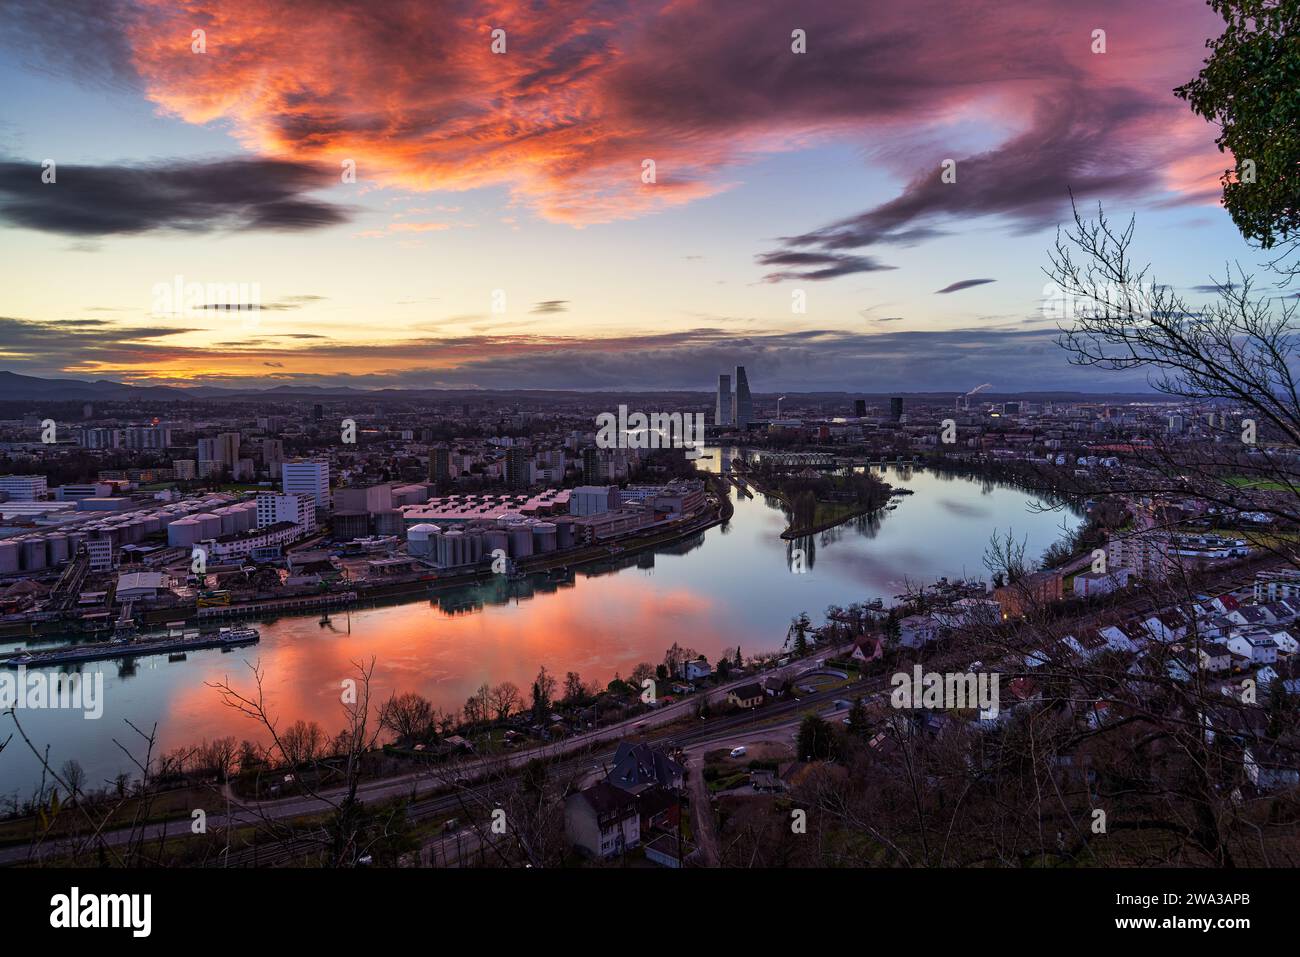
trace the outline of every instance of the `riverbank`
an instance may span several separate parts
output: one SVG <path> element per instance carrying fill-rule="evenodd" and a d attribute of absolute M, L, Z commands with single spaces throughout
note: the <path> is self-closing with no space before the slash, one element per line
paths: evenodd
<path fill-rule="evenodd" d="M 476 568 L 471 571 L 455 574 L 435 573 L 404 581 L 382 583 L 366 587 L 354 582 L 348 591 L 263 599 L 252 602 L 199 608 L 177 607 L 146 609 L 139 614 L 140 621 L 147 626 L 182 623 L 199 624 L 240 619 L 278 617 L 289 614 L 358 608 L 423 599 L 444 591 L 484 584 L 500 576 L 489 568 Z M 635 555 L 688 539 L 730 519 L 735 507 L 725 494 L 717 495 L 717 504 L 703 515 L 680 525 L 585 548 L 524 558 L 516 562 L 517 571 L 524 577 L 561 571 L 565 573 L 613 559 Z M 73 637 L 66 622 L 22 622 L 0 629 L 0 639 Z"/>
<path fill-rule="evenodd" d="M 850 522 L 807 543 L 801 574 L 792 573 L 789 543 L 778 537 L 788 523 L 775 500 L 732 493 L 717 515 L 719 500 L 707 502 L 707 517 L 719 525 L 664 546 L 596 561 L 576 575 L 513 581 L 503 574 L 486 583 L 447 590 L 432 600 L 412 593 L 352 608 L 349 623 L 342 613 L 286 613 L 272 619 L 243 619 L 259 629 L 262 640 L 248 651 L 223 655 L 218 649 L 192 653 L 181 663 L 164 656 L 82 667 L 105 674 L 105 718 L 92 722 L 58 709 L 20 714 L 31 740 L 50 745 L 57 764 L 76 758 L 92 781 L 103 781 L 134 767 L 117 742 L 133 749 L 138 737 L 122 721 L 159 729 L 158 747 L 165 750 L 226 737 L 263 739 L 248 717 L 222 705 L 212 686 L 230 680 L 246 691 L 255 687 L 248 667 L 255 663 L 276 692 L 276 718 L 288 723 L 304 719 L 334 730 L 340 714 L 337 696 L 321 692 L 351 674 L 354 661 L 377 661 L 373 694 L 379 699 L 414 691 L 445 711 L 457 713 L 484 683 L 512 682 L 526 695 L 542 663 L 560 680 L 570 671 L 580 673 L 584 683 L 603 689 L 615 673 L 627 677 L 640 662 L 660 663 L 673 640 L 714 662 L 740 645 L 745 656 L 779 650 L 791 616 L 881 598 L 888 605 L 907 583 L 964 577 L 980 565 L 992 529 L 1012 529 L 1034 555 L 1058 539 L 1060 517 L 1030 507 L 1036 501 L 1011 488 L 909 470 L 890 482 L 915 491 L 917 498 L 882 521 Z M 0 798 L 16 790 L 25 798 L 40 780 L 41 767 L 30 750 L 12 745 L 0 754 Z M 0 715 L 0 739 L 15 729 Z"/>

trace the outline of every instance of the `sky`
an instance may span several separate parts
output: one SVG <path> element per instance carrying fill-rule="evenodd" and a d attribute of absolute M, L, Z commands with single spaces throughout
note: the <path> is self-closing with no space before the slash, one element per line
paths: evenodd
<path fill-rule="evenodd" d="M 1196 0 L 1039 0 L 780 3 L 773 0 L 602 0 L 562 3 L 294 0 L 67 0 L 57 3 L 0 0 L 0 368 L 23 374 L 173 385 L 348 385 L 358 388 L 713 389 L 718 373 L 745 364 L 752 390 L 957 391 L 988 382 L 998 391 L 1142 389 L 1142 376 L 1071 367 L 1042 308 L 1048 252 L 1071 203 L 1136 223 L 1137 254 L 1191 301 L 1231 263 L 1259 263 L 1220 206 L 1219 176 L 1232 161 L 1173 89 L 1195 76 L 1222 21 Z"/>

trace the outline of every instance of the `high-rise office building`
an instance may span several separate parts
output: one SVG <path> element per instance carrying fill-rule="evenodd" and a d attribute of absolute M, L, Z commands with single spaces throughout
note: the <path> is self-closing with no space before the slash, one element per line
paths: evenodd
<path fill-rule="evenodd" d="M 735 370 L 735 405 L 734 424 L 741 429 L 747 428 L 753 420 L 752 400 L 744 367 L 738 365 Z"/>
<path fill-rule="evenodd" d="M 436 483 L 442 483 L 449 482 L 451 478 L 451 458 L 450 449 L 445 447 L 438 447 L 430 450 L 429 467 L 429 480 Z"/>
<path fill-rule="evenodd" d="M 284 492 L 310 496 L 318 508 L 328 509 L 330 505 L 329 480 L 329 462 L 314 460 L 296 460 L 282 463 L 282 484 Z"/>
<path fill-rule="evenodd" d="M 120 444 L 120 432 L 116 429 L 99 427 L 84 429 L 81 434 L 81 443 L 83 447 L 90 449 L 100 449 L 117 448 Z"/>
<path fill-rule="evenodd" d="M 507 450 L 506 461 L 506 477 L 509 487 L 517 489 L 527 488 L 531 483 L 531 459 L 527 450 L 521 447 L 514 447 Z"/>
<path fill-rule="evenodd" d="M 261 443 L 261 449 L 263 464 L 273 475 L 278 470 L 285 460 L 284 456 L 283 441 L 278 439 L 264 438 Z"/>
<path fill-rule="evenodd" d="M 854 402 L 854 416 L 857 418 L 862 418 L 866 416 L 866 403 L 864 399 L 856 399 Z"/>
<path fill-rule="evenodd" d="M 324 416 L 323 404 L 317 403 L 313 405 L 313 417 L 314 421 L 322 421 Z"/>
<path fill-rule="evenodd" d="M 171 427 L 163 424 L 149 424 L 147 425 L 131 425 L 121 429 L 121 445 L 127 449 L 136 450 L 158 450 L 167 448 L 171 443 Z M 236 442 L 239 435 L 235 432 Z"/>
<path fill-rule="evenodd" d="M 892 397 L 890 400 L 890 418 L 895 422 L 899 422 L 903 413 L 903 399 L 900 397 Z"/>
<path fill-rule="evenodd" d="M 729 374 L 720 374 L 718 380 L 715 414 L 715 425 L 724 426 L 732 424 L 732 404 L 731 379 Z"/>
<path fill-rule="evenodd" d="M 607 465 L 598 448 L 593 446 L 582 449 L 582 472 L 584 485 L 600 485 L 608 475 Z"/>
<path fill-rule="evenodd" d="M 228 469 L 233 471 L 239 462 L 240 434 L 236 432 L 220 433 L 217 437 L 199 439 L 197 445 L 198 470 L 200 475 L 207 476 L 220 473 Z"/>

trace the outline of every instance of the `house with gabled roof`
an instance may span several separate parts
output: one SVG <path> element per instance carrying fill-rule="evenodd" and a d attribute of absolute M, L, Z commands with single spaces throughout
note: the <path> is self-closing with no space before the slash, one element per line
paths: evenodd
<path fill-rule="evenodd" d="M 1202 670 L 1215 674 L 1229 672 L 1232 667 L 1232 652 L 1224 643 L 1215 641 L 1209 641 L 1200 643 L 1199 652 Z"/>
<path fill-rule="evenodd" d="M 685 778 L 685 768 L 663 750 L 642 742 L 635 743 L 624 741 L 618 745 L 611 768 L 604 779 L 612 785 L 632 794 L 637 794 L 650 787 L 660 787 L 671 790 L 680 788 Z"/>
<path fill-rule="evenodd" d="M 1270 634 L 1266 631 L 1260 631 L 1239 633 L 1227 640 L 1226 644 L 1230 651 L 1249 659 L 1253 664 L 1270 664 L 1277 660 L 1278 647 Z"/>
<path fill-rule="evenodd" d="M 570 844 L 589 855 L 602 858 L 614 857 L 640 844 L 640 819 L 636 796 L 604 781 L 599 782 L 568 796 L 565 801 L 565 832 Z"/>

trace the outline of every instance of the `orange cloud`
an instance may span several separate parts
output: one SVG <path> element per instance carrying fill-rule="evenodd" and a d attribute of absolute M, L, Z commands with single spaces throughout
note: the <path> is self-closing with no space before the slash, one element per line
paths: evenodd
<path fill-rule="evenodd" d="M 1140 87 L 1160 109 L 1188 113 L 1171 95 L 1168 77 L 1190 77 L 1213 14 L 1201 11 L 1169 21 L 1174 0 L 1141 5 L 1105 0 L 1080 12 L 1013 3 L 1016 32 L 1005 30 L 1006 3 L 968 3 L 959 11 L 941 0 L 923 0 L 863 16 L 858 4 L 832 1 L 792 14 L 776 0 L 730 7 L 725 17 L 698 0 L 626 5 L 600 0 L 551 5 L 503 0 L 486 4 L 455 0 L 432 8 L 422 0 L 387 0 L 381 10 L 280 0 L 226 0 L 220 4 L 147 0 L 125 29 L 135 68 L 149 96 L 165 110 L 194 123 L 225 122 L 250 149 L 272 156 L 356 165 L 358 181 L 427 190 L 461 190 L 505 184 L 513 199 L 552 220 L 577 224 L 607 222 L 697 200 L 727 188 L 718 171 L 757 154 L 800 147 L 821 136 L 864 138 L 873 127 L 902 142 L 977 110 L 979 101 L 999 101 L 998 112 L 1021 117 L 1042 96 L 1087 97 L 1103 85 Z M 1107 24 L 1112 51 L 1099 57 L 1088 52 L 1094 18 Z M 1174 158 L 1160 145 L 1163 128 L 1149 127 L 1140 148 L 1151 148 L 1157 166 Z M 808 53 L 791 53 L 791 26 L 807 30 Z M 1169 45 L 1156 50 L 1143 44 L 1158 23 Z M 206 53 L 191 53 L 192 30 L 205 30 Z M 641 181 L 645 158 L 656 163 L 655 183 Z M 493 53 L 493 30 L 504 30 L 505 52 Z"/>

